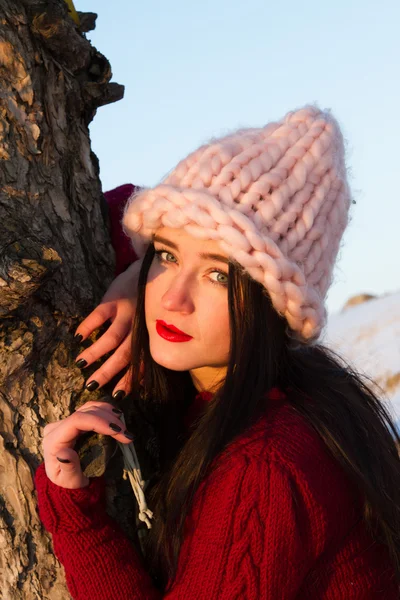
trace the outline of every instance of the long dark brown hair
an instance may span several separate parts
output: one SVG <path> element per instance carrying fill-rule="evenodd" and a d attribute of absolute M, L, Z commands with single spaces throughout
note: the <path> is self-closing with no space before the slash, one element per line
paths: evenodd
<path fill-rule="evenodd" d="M 188 437 L 183 424 L 183 415 L 195 392 L 188 372 L 173 372 L 155 363 L 150 354 L 144 307 L 146 280 L 155 252 L 151 244 L 144 259 L 140 275 L 137 310 L 134 324 L 132 356 L 133 394 L 137 397 L 141 396 L 158 415 L 157 430 L 160 448 L 161 472 L 151 491 L 150 502 L 156 518 L 147 540 L 146 558 L 150 572 L 161 587 L 174 578 L 183 535 L 183 526 L 195 493 L 215 457 L 237 436 L 246 430 L 266 409 L 265 395 L 273 386 L 288 391 L 288 400 L 316 431 L 364 498 L 364 519 L 373 536 L 387 546 L 400 582 L 400 439 L 390 415 L 371 387 L 370 383 L 358 374 L 337 355 L 321 345 L 294 345 L 288 334 L 286 321 L 274 310 L 264 288 L 248 276 L 232 262 L 229 266 L 228 301 L 230 314 L 231 346 L 227 375 L 196 427 Z M 144 363 L 144 379 L 138 366 Z"/>

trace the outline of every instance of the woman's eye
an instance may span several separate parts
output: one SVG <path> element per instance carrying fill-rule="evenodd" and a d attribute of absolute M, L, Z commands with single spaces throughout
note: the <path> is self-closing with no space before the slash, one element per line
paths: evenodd
<path fill-rule="evenodd" d="M 214 271 L 211 275 L 212 275 L 212 281 L 213 283 L 217 283 L 221 285 L 227 285 L 228 283 L 228 275 L 222 272 L 218 271 Z"/>
<path fill-rule="evenodd" d="M 163 250 L 156 251 L 156 253 L 159 260 L 163 262 L 176 262 L 176 260 L 175 256 L 171 253 L 167 251 Z"/>

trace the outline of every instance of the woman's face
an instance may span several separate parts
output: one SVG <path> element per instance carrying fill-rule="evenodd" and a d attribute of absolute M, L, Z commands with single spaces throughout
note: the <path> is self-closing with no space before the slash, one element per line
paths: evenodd
<path fill-rule="evenodd" d="M 197 389 L 208 389 L 225 373 L 229 357 L 230 338 L 227 283 L 228 279 L 228 260 L 216 241 L 204 241 L 192 237 L 182 229 L 163 227 L 158 229 L 154 237 L 155 256 L 149 271 L 146 288 L 145 301 L 146 323 L 149 335 L 151 356 L 157 363 L 169 369 L 179 371 L 190 371 Z"/>

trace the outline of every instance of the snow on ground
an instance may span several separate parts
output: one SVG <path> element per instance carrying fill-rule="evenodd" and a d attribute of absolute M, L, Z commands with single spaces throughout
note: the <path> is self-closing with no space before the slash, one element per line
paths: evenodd
<path fill-rule="evenodd" d="M 362 304 L 347 308 L 341 313 L 333 315 L 329 318 L 327 329 L 323 341 L 337 351 L 359 371 L 375 379 L 385 390 L 395 417 L 400 426 L 400 291 L 396 293 L 367 301 Z"/>

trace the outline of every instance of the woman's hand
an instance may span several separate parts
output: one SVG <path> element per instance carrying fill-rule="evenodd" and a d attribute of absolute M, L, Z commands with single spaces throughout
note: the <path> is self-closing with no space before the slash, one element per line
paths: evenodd
<path fill-rule="evenodd" d="M 70 416 L 60 421 L 46 425 L 44 429 L 43 450 L 46 474 L 53 483 L 63 488 L 74 489 L 85 487 L 89 484 L 89 480 L 82 472 L 78 455 L 73 448 L 79 435 L 85 432 L 94 431 L 100 434 L 113 436 L 118 441 L 124 443 L 130 443 L 134 437 L 126 429 L 119 417 L 123 414 L 109 403 L 89 401 L 78 409 Z"/>
<path fill-rule="evenodd" d="M 111 320 L 111 325 L 99 339 L 77 357 L 76 361 L 79 367 L 83 368 L 93 363 L 111 350 L 115 350 L 108 360 L 96 371 L 92 375 L 85 385 L 91 392 L 103 386 L 126 367 L 130 364 L 131 359 L 132 325 L 136 309 L 137 283 L 142 260 L 138 260 L 114 280 L 100 303 L 79 326 L 76 332 L 76 336 L 81 336 L 78 340 L 83 341 L 96 329 L 103 325 L 107 320 Z M 130 391 L 129 371 L 117 384 L 113 391 L 113 396 L 119 398 Z"/>

